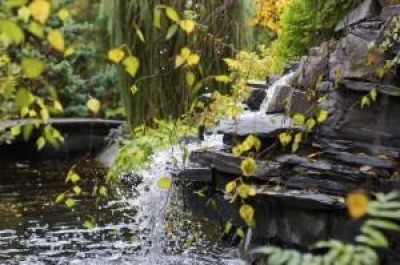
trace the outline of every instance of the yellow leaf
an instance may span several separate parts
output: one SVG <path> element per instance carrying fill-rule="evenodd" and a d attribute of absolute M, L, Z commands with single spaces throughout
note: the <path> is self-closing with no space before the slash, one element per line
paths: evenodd
<path fill-rule="evenodd" d="M 41 61 L 41 60 L 33 58 L 23 58 L 21 64 L 22 69 L 25 76 L 26 77 L 32 79 L 34 79 L 40 76 L 44 70 L 45 66 L 44 62 Z"/>
<path fill-rule="evenodd" d="M 236 186 L 236 181 L 232 181 L 228 183 L 225 186 L 225 192 L 230 193 L 231 193 L 235 190 Z"/>
<path fill-rule="evenodd" d="M 176 10 L 171 7 L 167 7 L 165 11 L 166 11 L 166 14 L 169 19 L 175 22 L 178 22 L 180 20 L 179 15 L 176 11 Z"/>
<path fill-rule="evenodd" d="M 67 48 L 64 53 L 64 57 L 66 58 L 73 55 L 75 53 L 75 49 L 71 47 L 69 48 Z"/>
<path fill-rule="evenodd" d="M 68 198 L 65 202 L 65 204 L 67 208 L 71 208 L 75 206 L 75 200 L 70 198 Z"/>
<path fill-rule="evenodd" d="M 256 163 L 254 159 L 249 157 L 242 161 L 240 168 L 244 176 L 248 177 L 252 176 L 256 173 L 257 167 Z"/>
<path fill-rule="evenodd" d="M 97 114 L 99 111 L 101 107 L 100 101 L 94 98 L 90 98 L 87 103 L 87 107 L 92 113 Z"/>
<path fill-rule="evenodd" d="M 323 123 L 328 117 L 328 112 L 325 110 L 321 109 L 319 112 L 317 119 L 318 124 L 319 123 Z"/>
<path fill-rule="evenodd" d="M 249 185 L 243 184 L 242 184 L 237 188 L 237 192 L 242 199 L 246 199 L 249 195 L 250 188 Z"/>
<path fill-rule="evenodd" d="M 187 61 L 190 66 L 196 65 L 198 64 L 200 60 L 200 56 L 196 54 L 191 54 L 188 59 Z"/>
<path fill-rule="evenodd" d="M 181 56 L 179 54 L 176 58 L 175 63 L 175 67 L 177 68 L 184 64 L 186 60 Z"/>
<path fill-rule="evenodd" d="M 187 33 L 189 34 L 192 33 L 195 28 L 196 24 L 193 20 L 185 19 L 187 20 L 183 20 L 179 22 L 180 27 Z"/>
<path fill-rule="evenodd" d="M 73 190 L 76 195 L 80 195 L 82 191 L 82 189 L 78 186 L 77 185 L 73 187 Z"/>
<path fill-rule="evenodd" d="M 18 45 L 25 41 L 25 37 L 24 33 L 22 30 L 16 23 L 10 20 L 0 20 L 0 33 L 2 33 L 6 35 L 10 40 L 13 43 Z"/>
<path fill-rule="evenodd" d="M 63 111 L 63 107 L 61 103 L 59 101 L 55 100 L 53 103 L 53 107 L 57 112 L 62 113 Z"/>
<path fill-rule="evenodd" d="M 59 30 L 50 30 L 48 36 L 48 41 L 52 47 L 56 50 L 60 52 L 64 52 L 65 48 L 64 37 L 61 31 Z"/>
<path fill-rule="evenodd" d="M 261 148 L 261 142 L 259 138 L 253 135 L 249 135 L 244 142 L 248 147 L 246 151 L 247 151 L 253 148 L 254 147 L 258 152 Z"/>
<path fill-rule="evenodd" d="M 25 6 L 21 7 L 18 11 L 18 16 L 21 20 L 25 22 L 25 23 L 28 22 L 31 15 L 31 11 L 26 7 Z"/>
<path fill-rule="evenodd" d="M 254 216 L 255 212 L 253 207 L 249 205 L 245 204 L 240 207 L 239 213 L 242 219 L 250 226 L 254 223 Z"/>
<path fill-rule="evenodd" d="M 108 59 L 113 62 L 117 64 L 121 62 L 125 55 L 125 54 L 123 50 L 119 48 L 114 48 L 116 49 L 111 49 L 108 53 Z"/>
<path fill-rule="evenodd" d="M 61 21 L 65 21 L 66 19 L 70 17 L 70 13 L 69 13 L 68 9 L 64 8 L 60 10 L 57 15 L 58 15 L 58 16 Z"/>
<path fill-rule="evenodd" d="M 131 56 L 130 56 L 125 59 L 124 60 L 122 64 L 125 66 L 126 73 L 127 72 L 133 77 L 135 76 L 140 66 L 140 63 L 137 57 Z"/>
<path fill-rule="evenodd" d="M 157 184 L 158 188 L 159 188 L 163 190 L 167 190 L 171 188 L 172 184 L 172 182 L 170 178 L 166 176 L 164 176 L 160 177 L 157 181 Z"/>
<path fill-rule="evenodd" d="M 45 25 L 49 17 L 51 9 L 51 6 L 49 2 L 45 0 L 35 0 L 31 2 L 31 3 L 28 7 L 31 13 L 33 18 L 37 21 Z"/>
<path fill-rule="evenodd" d="M 225 83 L 229 83 L 230 81 L 230 80 L 229 76 L 225 75 L 217 75 L 219 76 L 215 76 L 215 80 L 218 82 Z"/>
<path fill-rule="evenodd" d="M 286 146 L 292 141 L 292 137 L 291 134 L 286 132 L 287 133 L 280 133 L 279 136 L 280 144 L 281 142 L 282 146 Z"/>
<path fill-rule="evenodd" d="M 248 194 L 248 195 L 253 197 L 257 195 L 257 189 L 254 187 L 250 187 Z"/>
<path fill-rule="evenodd" d="M 316 122 L 315 119 L 311 118 L 309 118 L 306 122 L 307 130 L 310 131 L 316 126 Z"/>
<path fill-rule="evenodd" d="M 348 193 L 346 200 L 347 205 L 349 213 L 352 218 L 358 219 L 362 217 L 367 213 L 369 200 L 368 199 L 368 198 L 364 193 L 360 192 L 353 192 L 349 194 Z"/>
<path fill-rule="evenodd" d="M 138 89 L 138 88 L 135 84 L 130 87 L 130 90 L 133 96 L 134 95 L 137 93 Z"/>
<path fill-rule="evenodd" d="M 229 118 L 234 119 L 241 113 L 242 109 L 240 106 L 229 106 L 226 111 Z"/>
<path fill-rule="evenodd" d="M 180 54 L 185 61 L 187 61 L 189 58 L 192 52 L 191 51 L 188 47 L 185 47 L 181 49 L 181 53 Z"/>
<path fill-rule="evenodd" d="M 293 120 L 294 124 L 299 125 L 303 125 L 305 121 L 305 119 L 304 115 L 300 114 L 301 113 L 297 113 L 293 116 Z"/>

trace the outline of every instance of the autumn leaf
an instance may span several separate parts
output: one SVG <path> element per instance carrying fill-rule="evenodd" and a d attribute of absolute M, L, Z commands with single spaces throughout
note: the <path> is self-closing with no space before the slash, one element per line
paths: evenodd
<path fill-rule="evenodd" d="M 232 181 L 228 183 L 225 186 L 225 192 L 230 193 L 231 193 L 235 190 L 236 186 L 236 181 Z"/>
<path fill-rule="evenodd" d="M 157 186 L 159 189 L 166 190 L 170 189 L 172 185 L 172 182 L 170 178 L 166 176 L 164 176 L 160 177 L 157 181 Z"/>
<path fill-rule="evenodd" d="M 61 31 L 59 30 L 50 30 L 48 36 L 48 41 L 53 48 L 59 52 L 61 52 L 63 53 L 65 49 L 64 37 Z"/>
<path fill-rule="evenodd" d="M 279 136 L 280 143 L 285 147 L 286 146 L 292 141 L 292 137 L 290 133 L 286 132 L 284 133 L 280 133 Z"/>
<path fill-rule="evenodd" d="M 319 112 L 317 119 L 318 124 L 319 123 L 323 123 L 328 117 L 328 112 L 325 110 L 321 109 Z"/>
<path fill-rule="evenodd" d="M 254 159 L 249 157 L 242 161 L 240 168 L 244 176 L 248 177 L 252 176 L 256 173 L 257 167 L 256 163 Z"/>
<path fill-rule="evenodd" d="M 124 51 L 123 50 L 119 48 L 114 48 L 116 49 L 111 49 L 108 53 L 108 59 L 114 63 L 116 63 L 117 64 L 121 62 L 125 55 Z"/>
<path fill-rule="evenodd" d="M 186 19 L 187 20 L 183 20 L 179 22 L 179 24 L 182 29 L 183 30 L 187 33 L 189 34 L 192 33 L 195 28 L 196 23 L 192 20 Z"/>
<path fill-rule="evenodd" d="M 368 209 L 368 205 L 369 201 L 367 196 L 362 192 L 352 192 L 347 195 L 346 202 L 350 216 L 355 219 L 358 219 L 366 215 Z"/>
<path fill-rule="evenodd" d="M 246 204 L 243 204 L 240 208 L 239 213 L 241 218 L 250 226 L 254 223 L 254 218 L 255 212 L 254 208 L 250 205 Z"/>
<path fill-rule="evenodd" d="M 97 114 L 99 111 L 101 107 L 100 101 L 94 98 L 90 98 L 87 103 L 86 105 L 87 105 L 88 110 L 95 114 Z"/>
<path fill-rule="evenodd" d="M 127 72 L 133 77 L 135 76 L 140 66 L 140 63 L 138 58 L 134 56 L 128 56 L 128 57 L 124 59 L 123 63 L 122 63 L 125 67 L 126 72 Z"/>
<path fill-rule="evenodd" d="M 44 0 L 33 0 L 28 7 L 34 19 L 42 24 L 46 24 L 47 21 L 49 17 L 51 9 L 51 5 L 48 1 Z"/>
<path fill-rule="evenodd" d="M 26 77 L 30 79 L 35 79 L 37 78 L 43 73 L 45 66 L 44 62 L 38 59 L 32 58 L 23 58 L 21 62 L 22 69 L 25 76 Z"/>

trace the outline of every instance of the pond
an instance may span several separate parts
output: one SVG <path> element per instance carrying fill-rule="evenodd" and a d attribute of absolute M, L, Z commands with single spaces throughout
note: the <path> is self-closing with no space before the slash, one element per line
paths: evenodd
<path fill-rule="evenodd" d="M 244 264 L 237 257 L 236 251 L 230 247 L 224 247 L 220 239 L 219 227 L 204 220 L 196 220 L 185 210 L 178 187 L 165 191 L 157 188 L 156 182 L 160 174 L 166 174 L 166 166 L 169 162 L 172 148 L 155 156 L 153 167 L 134 173 L 126 174 L 120 183 L 115 185 L 114 195 L 100 203 L 96 203 L 96 199 L 91 196 L 80 196 L 75 207 L 69 209 L 62 204 L 55 203 L 55 198 L 69 187 L 65 182 L 65 176 L 72 165 L 76 163 L 76 169 L 82 177 L 81 189 L 89 191 L 100 181 L 106 172 L 104 167 L 86 158 L 70 161 L 49 160 L 32 163 L 27 162 L 19 163 L 2 163 L 0 170 L 0 264 L 166 264 Z M 96 220 L 97 228 L 87 229 L 82 224 L 89 218 Z"/>

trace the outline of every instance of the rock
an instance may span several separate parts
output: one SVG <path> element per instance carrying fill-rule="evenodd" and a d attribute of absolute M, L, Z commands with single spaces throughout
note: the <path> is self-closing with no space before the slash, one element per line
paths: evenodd
<path fill-rule="evenodd" d="M 354 9 L 339 22 L 335 28 L 335 31 L 338 32 L 342 31 L 349 27 L 355 24 L 363 21 L 369 18 L 371 18 L 379 15 L 381 9 L 379 5 L 376 1 L 377 0 L 364 0 L 359 6 Z"/>
<path fill-rule="evenodd" d="M 178 179 L 193 182 L 212 182 L 213 178 L 212 174 L 212 170 L 208 167 L 194 167 L 192 166 L 190 167 L 178 172 L 179 173 L 174 174 Z"/>
<path fill-rule="evenodd" d="M 355 91 L 363 92 L 367 93 L 374 89 L 375 89 L 380 93 L 397 96 L 400 95 L 400 87 L 395 86 L 391 85 L 387 85 L 374 83 L 358 81 L 348 80 L 342 80 L 340 83 L 347 89 Z"/>
<path fill-rule="evenodd" d="M 400 4 L 400 1 L 398 0 L 378 0 L 382 7 L 385 7 L 393 5 Z"/>
<path fill-rule="evenodd" d="M 206 150 L 198 150 L 192 151 L 189 158 L 191 162 L 192 162 L 215 169 L 220 172 L 228 173 L 237 176 L 242 175 L 242 171 L 240 168 L 241 163 L 244 158 L 242 157 L 237 157 L 229 153 L 218 151 L 209 150 L 205 149 Z M 254 178 L 266 180 L 273 176 L 276 171 L 280 168 L 280 164 L 272 161 L 264 161 L 256 160 L 257 168 Z"/>
<path fill-rule="evenodd" d="M 320 47 L 314 48 L 310 50 L 310 55 L 302 57 L 299 66 L 296 71 L 294 77 L 292 81 L 292 85 L 297 88 L 303 88 L 308 89 L 316 86 L 319 78 L 324 75 L 324 72 L 328 65 L 329 60 L 330 48 L 330 44 L 327 42 L 323 42 Z"/>
<path fill-rule="evenodd" d="M 382 159 L 364 154 L 355 154 L 353 153 L 343 152 L 325 151 L 325 155 L 329 156 L 336 160 L 352 165 L 358 165 L 360 166 L 367 165 L 375 168 L 392 169 L 397 165 L 394 161 L 386 159 Z"/>
<path fill-rule="evenodd" d="M 247 86 L 252 87 L 250 88 L 260 89 L 264 89 L 264 91 L 267 87 L 267 82 L 264 80 L 248 80 L 247 82 Z"/>
<path fill-rule="evenodd" d="M 272 92 L 268 91 L 269 97 L 269 102 L 265 107 L 265 109 L 267 114 L 280 113 L 284 113 L 286 108 L 287 102 L 291 93 L 292 88 L 291 87 L 286 85 L 281 85 L 283 86 L 274 86 L 271 91 Z"/>
<path fill-rule="evenodd" d="M 371 106 L 365 106 L 361 109 L 360 102 L 361 97 L 366 93 L 358 93 L 351 91 L 347 91 L 340 89 L 331 95 L 335 97 L 334 112 L 329 116 L 328 120 L 321 125 L 316 133 L 316 137 L 343 140 L 360 143 L 368 143 L 380 147 L 400 148 L 400 125 L 398 113 L 400 113 L 400 99 L 397 97 L 392 97 L 385 95 L 380 95 L 376 102 L 371 102 Z"/>
<path fill-rule="evenodd" d="M 337 88 L 335 88 L 335 84 L 331 81 L 323 81 L 319 83 L 318 83 L 316 88 L 318 92 L 328 93 L 333 91 Z"/>
<path fill-rule="evenodd" d="M 290 114 L 300 113 L 306 117 L 310 117 L 315 115 L 316 107 L 316 103 L 308 99 L 307 92 L 292 89 L 289 97 L 287 110 L 288 110 L 289 115 Z"/>
<path fill-rule="evenodd" d="M 376 74 L 378 69 L 384 67 L 385 61 L 383 55 L 378 48 L 369 48 L 370 41 L 364 39 L 353 34 L 349 34 L 337 44 L 336 49 L 331 55 L 329 61 L 329 67 L 330 71 L 329 78 L 332 81 L 339 81 L 343 79 L 368 80 L 374 82 L 380 81 Z M 373 63 L 368 64 L 368 55 L 373 59 Z"/>
<path fill-rule="evenodd" d="M 253 89 L 250 95 L 244 103 L 246 104 L 251 111 L 259 111 L 260 109 L 260 107 L 265 98 L 267 93 L 265 90 L 266 89 L 255 88 L 257 89 Z"/>
<path fill-rule="evenodd" d="M 397 5 L 392 5 L 384 6 L 379 17 L 381 18 L 379 19 L 385 20 L 385 21 L 392 17 L 396 16 L 400 14 L 400 4 L 395 4 Z"/>
<path fill-rule="evenodd" d="M 318 191 L 330 194 L 340 195 L 344 195 L 350 192 L 360 188 L 360 185 L 351 182 L 347 182 L 343 181 L 342 182 L 334 181 L 326 179 L 319 179 L 307 177 L 294 176 L 289 178 L 285 183 L 285 187 L 292 189 L 307 190 L 311 190 Z"/>
<path fill-rule="evenodd" d="M 377 19 L 373 19 L 375 20 L 369 20 L 362 22 L 356 24 L 348 27 L 347 31 L 354 35 L 359 37 L 370 42 L 376 41 L 381 35 L 385 24 L 385 20 Z"/>
<path fill-rule="evenodd" d="M 318 170 L 324 170 L 322 171 L 332 170 L 332 164 L 327 161 L 319 160 L 315 161 L 311 161 L 307 158 L 296 155 L 280 155 L 282 156 L 278 156 L 275 160 L 280 163 L 288 165 L 299 165 L 308 168 Z"/>
<path fill-rule="evenodd" d="M 283 114 L 276 114 L 266 115 L 262 113 L 257 113 L 245 112 L 234 120 L 229 119 L 221 120 L 219 125 L 217 126 L 216 131 L 225 135 L 236 136 L 246 136 L 252 134 L 254 134 L 262 138 L 265 137 L 276 137 L 280 133 L 289 129 L 295 129 L 300 130 L 301 128 L 299 126 L 293 125 L 292 120 Z"/>

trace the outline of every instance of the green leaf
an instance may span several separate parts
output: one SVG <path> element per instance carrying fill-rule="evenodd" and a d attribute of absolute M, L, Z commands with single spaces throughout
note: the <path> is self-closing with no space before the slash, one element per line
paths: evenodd
<path fill-rule="evenodd" d="M 125 58 L 122 64 L 125 66 L 125 70 L 134 78 L 140 66 L 140 63 L 138 58 L 134 56 L 127 56 L 129 57 Z"/>
<path fill-rule="evenodd" d="M 28 141 L 30 137 L 31 136 L 34 129 L 34 125 L 32 124 L 28 124 L 24 126 L 23 127 L 23 139 L 26 141 Z"/>
<path fill-rule="evenodd" d="M 311 118 L 310 118 L 308 119 L 307 119 L 306 123 L 307 129 L 308 131 L 312 131 L 315 127 L 317 123 L 316 123 L 315 119 Z"/>
<path fill-rule="evenodd" d="M 168 40 L 172 38 L 176 33 L 178 29 L 178 25 L 176 24 L 172 24 L 174 25 L 171 25 L 168 29 L 166 36 L 166 40 Z"/>
<path fill-rule="evenodd" d="M 29 0 L 6 0 L 4 3 L 5 6 L 9 8 L 21 7 L 27 4 Z"/>
<path fill-rule="evenodd" d="M 0 33 L 2 33 L 6 35 L 14 44 L 18 45 L 24 42 L 25 38 L 25 36 L 23 30 L 14 22 L 10 20 L 0 20 Z"/>
<path fill-rule="evenodd" d="M 388 247 L 389 245 L 388 241 L 383 233 L 376 229 L 372 227 L 367 226 L 363 225 L 361 229 L 361 232 L 370 239 L 369 244 L 370 242 L 371 246 L 384 247 Z M 362 242 L 361 242 L 359 243 L 364 243 Z M 357 242 L 357 237 L 356 240 Z"/>
<path fill-rule="evenodd" d="M 229 83 L 230 81 L 230 77 L 226 75 L 217 75 L 219 76 L 215 76 L 215 80 L 218 82 L 225 83 Z"/>
<path fill-rule="evenodd" d="M 296 113 L 293 117 L 293 122 L 297 125 L 303 125 L 305 121 L 305 119 L 304 115 L 300 114 L 301 113 Z"/>
<path fill-rule="evenodd" d="M 80 195 L 82 191 L 82 189 L 78 186 L 77 185 L 73 187 L 73 190 L 76 195 Z"/>
<path fill-rule="evenodd" d="M 246 184 L 242 184 L 237 188 L 237 192 L 242 199 L 244 199 L 248 198 L 250 190 L 250 186 Z"/>
<path fill-rule="evenodd" d="M 107 187 L 103 186 L 100 186 L 99 190 L 99 194 L 104 197 L 108 197 L 108 191 Z"/>
<path fill-rule="evenodd" d="M 42 61 L 38 59 L 32 58 L 23 58 L 21 64 L 22 69 L 25 76 L 26 77 L 30 79 L 35 79 L 39 77 L 43 72 L 45 67 L 45 63 Z"/>
<path fill-rule="evenodd" d="M 157 181 L 157 186 L 159 189 L 166 190 L 170 189 L 172 185 L 172 182 L 170 178 L 166 176 L 164 176 L 160 177 Z"/>
<path fill-rule="evenodd" d="M 236 235 L 243 239 L 244 237 L 245 239 L 245 234 L 242 228 L 237 228 L 236 231 Z"/>
<path fill-rule="evenodd" d="M 46 143 L 46 141 L 44 137 L 39 137 L 37 140 L 36 144 L 37 146 L 37 150 L 42 150 Z"/>
<path fill-rule="evenodd" d="M 138 88 L 135 84 L 131 86 L 130 89 L 132 95 L 135 95 L 137 93 L 138 89 Z"/>
<path fill-rule="evenodd" d="M 157 9 L 154 9 L 153 16 L 153 23 L 156 28 L 161 29 L 161 10 L 159 8 L 155 8 Z"/>
<path fill-rule="evenodd" d="M 134 23 L 135 32 L 137 36 L 143 44 L 144 42 L 145 44 L 145 39 L 143 34 L 139 27 L 135 24 Z"/>
<path fill-rule="evenodd" d="M 361 100 L 361 108 L 364 108 L 364 106 L 370 106 L 370 100 L 368 96 L 363 96 Z"/>
<path fill-rule="evenodd" d="M 381 229 L 396 231 L 400 231 L 400 225 L 399 225 L 394 222 L 385 220 L 375 219 L 370 219 L 366 221 L 365 225 Z"/>
<path fill-rule="evenodd" d="M 70 180 L 73 184 L 76 184 L 79 180 L 80 182 L 80 176 L 72 169 L 68 172 L 67 176 L 66 181 L 67 184 Z"/>
<path fill-rule="evenodd" d="M 18 109 L 21 109 L 25 107 L 27 108 L 33 103 L 35 99 L 33 95 L 28 90 L 24 89 L 19 89 L 16 96 L 15 100 L 15 104 Z"/>
<path fill-rule="evenodd" d="M 95 228 L 96 226 L 95 222 L 92 220 L 86 220 L 83 224 L 83 225 L 85 228 L 90 230 Z"/>
<path fill-rule="evenodd" d="M 231 193 L 235 190 L 236 186 L 236 181 L 231 181 L 225 185 L 225 192 L 230 193 Z"/>
<path fill-rule="evenodd" d="M 165 11 L 167 16 L 171 21 L 178 22 L 180 19 L 179 15 L 175 9 L 171 7 L 166 7 Z"/>
<path fill-rule="evenodd" d="M 75 206 L 76 203 L 74 199 L 70 198 L 68 198 L 65 202 L 65 204 L 67 208 L 71 208 Z"/>
<path fill-rule="evenodd" d="M 21 126 L 19 125 L 15 126 L 14 125 L 11 129 L 11 131 L 10 131 L 12 136 L 15 137 L 21 134 Z"/>
<path fill-rule="evenodd" d="M 65 193 L 62 193 L 58 195 L 57 196 L 55 200 L 56 203 L 61 203 L 65 198 Z"/>
<path fill-rule="evenodd" d="M 43 39 L 45 35 L 45 30 L 44 26 L 36 22 L 32 21 L 28 26 L 28 31 L 35 36 L 41 39 Z"/>
<path fill-rule="evenodd" d="M 233 226 L 233 225 L 231 221 L 229 221 L 225 223 L 224 230 L 224 234 L 229 234 L 229 233 L 231 230 Z"/>
<path fill-rule="evenodd" d="M 185 76 L 186 82 L 190 87 L 193 86 L 196 80 L 196 78 L 195 74 L 191 71 L 190 71 L 186 73 Z"/>
<path fill-rule="evenodd" d="M 372 101 L 375 102 L 377 98 L 377 90 L 378 89 L 374 88 L 370 91 L 370 96 Z"/>

